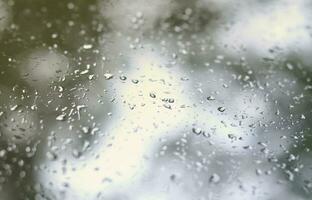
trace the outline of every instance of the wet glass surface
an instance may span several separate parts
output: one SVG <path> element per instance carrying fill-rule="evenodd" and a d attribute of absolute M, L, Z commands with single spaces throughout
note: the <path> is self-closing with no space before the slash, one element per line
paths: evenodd
<path fill-rule="evenodd" d="M 311 118 L 312 76 L 312 59 L 311 2 L 307 0 L 268 1 L 264 0 L 239 1 L 213 0 L 118 0 L 114 1 L 106 0 L 0 0 L 0 200 L 96 200 L 228 200 L 273 200 L 277 199 L 294 200 L 307 200 L 312 198 Z"/>

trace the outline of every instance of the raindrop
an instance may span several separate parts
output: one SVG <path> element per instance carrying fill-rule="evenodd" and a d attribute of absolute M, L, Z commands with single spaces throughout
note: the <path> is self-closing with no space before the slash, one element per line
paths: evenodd
<path fill-rule="evenodd" d="M 53 152 L 48 151 L 46 154 L 47 158 L 52 161 L 52 160 L 56 160 L 57 159 L 57 155 Z"/>
<path fill-rule="evenodd" d="M 6 149 L 5 151 L 4 149 L 0 151 L 0 156 L 1 158 L 5 156 L 6 154 Z"/>
<path fill-rule="evenodd" d="M 88 79 L 91 80 L 94 78 L 94 74 L 90 75 L 89 74 Z"/>
<path fill-rule="evenodd" d="M 184 77 L 179 78 L 183 81 L 188 81 L 190 79 L 186 77 Z"/>
<path fill-rule="evenodd" d="M 212 136 L 208 133 L 204 131 L 202 135 L 205 137 L 210 137 Z"/>
<path fill-rule="evenodd" d="M 82 71 L 81 70 L 80 74 L 83 75 L 88 73 L 90 71 L 87 69 Z"/>
<path fill-rule="evenodd" d="M 90 49 L 94 46 L 91 44 L 84 44 L 83 47 L 85 49 Z"/>
<path fill-rule="evenodd" d="M 224 112 L 226 110 L 225 107 L 218 107 L 217 111 L 218 110 L 220 112 Z"/>
<path fill-rule="evenodd" d="M 192 128 L 192 132 L 197 135 L 199 135 L 203 133 L 203 131 L 199 128 Z"/>
<path fill-rule="evenodd" d="M 294 179 L 294 175 L 291 171 L 287 170 L 285 172 L 289 181 L 293 181 Z"/>
<path fill-rule="evenodd" d="M 211 183 L 215 183 L 215 184 L 219 183 L 220 179 L 220 176 L 218 174 L 214 173 L 210 176 L 209 181 Z"/>
<path fill-rule="evenodd" d="M 293 70 L 294 68 L 294 67 L 291 63 L 287 63 L 286 66 L 289 70 Z"/>
<path fill-rule="evenodd" d="M 208 95 L 207 100 L 212 101 L 210 100 L 215 100 L 215 97 L 211 96 L 209 96 Z"/>
<path fill-rule="evenodd" d="M 66 114 L 60 114 L 62 115 L 58 115 L 56 118 L 57 121 L 64 121 L 66 116 Z"/>
<path fill-rule="evenodd" d="M 89 129 L 90 131 L 89 127 L 83 126 L 85 127 L 82 127 L 83 134 L 84 133 L 86 134 L 89 133 Z"/>
<path fill-rule="evenodd" d="M 150 93 L 149 96 L 152 98 L 156 98 L 156 95 L 154 93 Z"/>
<path fill-rule="evenodd" d="M 167 104 L 164 104 L 163 106 L 168 109 L 172 109 L 171 105 Z"/>
<path fill-rule="evenodd" d="M 137 84 L 139 81 L 140 80 L 134 79 L 133 78 L 132 83 Z"/>
<path fill-rule="evenodd" d="M 120 75 L 120 80 L 124 81 L 128 78 L 126 76 L 122 75 L 121 77 Z"/>
<path fill-rule="evenodd" d="M 18 107 L 18 105 L 15 105 L 9 109 L 12 111 L 15 111 Z"/>
<path fill-rule="evenodd" d="M 75 158 L 79 158 L 81 156 L 81 152 L 77 151 L 79 150 L 74 149 L 72 152 L 72 154 Z"/>
<path fill-rule="evenodd" d="M 109 73 L 105 73 L 104 76 L 105 79 L 108 80 L 112 79 L 114 76 L 113 74 Z"/>
<path fill-rule="evenodd" d="M 169 98 L 168 101 L 170 103 L 174 103 L 174 99 L 173 98 Z"/>

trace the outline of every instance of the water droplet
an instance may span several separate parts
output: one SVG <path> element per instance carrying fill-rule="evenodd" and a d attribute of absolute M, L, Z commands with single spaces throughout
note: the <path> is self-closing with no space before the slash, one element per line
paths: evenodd
<path fill-rule="evenodd" d="M 46 154 L 47 158 L 52 161 L 52 160 L 56 160 L 57 159 L 57 155 L 53 152 L 48 151 Z"/>
<path fill-rule="evenodd" d="M 211 101 L 209 100 L 215 100 L 215 97 L 211 96 L 208 96 L 207 99 L 207 100 Z"/>
<path fill-rule="evenodd" d="M 218 110 L 219 112 L 223 112 L 227 109 L 224 107 L 218 107 L 217 111 Z"/>
<path fill-rule="evenodd" d="M 164 104 L 163 106 L 168 109 L 172 109 L 171 105 L 167 104 Z"/>
<path fill-rule="evenodd" d="M 210 137 L 212 136 L 208 133 L 204 131 L 202 135 L 205 137 Z"/>
<path fill-rule="evenodd" d="M 89 133 L 89 129 L 90 131 L 89 127 L 83 126 L 85 127 L 82 127 L 83 134 L 84 133 L 86 134 Z"/>
<path fill-rule="evenodd" d="M 95 75 L 93 74 L 91 75 L 90 76 L 89 74 L 88 79 L 91 80 L 93 79 Z"/>
<path fill-rule="evenodd" d="M 56 118 L 57 121 L 64 121 L 66 116 L 66 114 L 60 114 L 62 115 L 58 115 Z"/>
<path fill-rule="evenodd" d="M 0 151 L 0 156 L 1 158 L 5 156 L 6 154 L 6 149 L 5 151 L 4 149 Z"/>
<path fill-rule="evenodd" d="M 169 98 L 168 101 L 170 103 L 174 103 L 174 99 L 173 98 Z"/>
<path fill-rule="evenodd" d="M 94 46 L 91 44 L 84 44 L 83 47 L 85 49 L 90 49 Z"/>
<path fill-rule="evenodd" d="M 260 169 L 256 169 L 256 173 L 259 177 L 262 173 L 262 170 Z"/>
<path fill-rule="evenodd" d="M 93 135 L 100 130 L 98 127 L 96 127 L 91 130 L 91 135 Z"/>
<path fill-rule="evenodd" d="M 180 79 L 183 81 L 188 81 L 190 79 L 187 77 L 181 77 Z"/>
<path fill-rule="evenodd" d="M 58 34 L 56 33 L 54 33 L 50 36 L 54 39 L 58 37 Z"/>
<path fill-rule="evenodd" d="M 294 175 L 291 171 L 287 170 L 285 172 L 287 176 L 289 181 L 293 181 L 294 179 Z"/>
<path fill-rule="evenodd" d="M 105 79 L 108 80 L 112 79 L 114 76 L 113 74 L 109 73 L 105 73 L 104 76 Z"/>
<path fill-rule="evenodd" d="M 87 69 L 82 71 L 81 70 L 80 74 L 83 75 L 88 73 L 90 71 Z"/>
<path fill-rule="evenodd" d="M 10 108 L 11 111 L 15 111 L 18 107 L 18 105 L 15 105 Z"/>
<path fill-rule="evenodd" d="M 197 135 L 203 134 L 202 133 L 203 131 L 199 128 L 192 128 L 192 132 Z"/>
<path fill-rule="evenodd" d="M 139 81 L 140 80 L 134 79 L 131 81 L 135 84 L 137 84 Z"/>
<path fill-rule="evenodd" d="M 211 183 L 215 183 L 216 184 L 220 182 L 220 176 L 218 174 L 214 173 L 210 176 L 209 181 Z"/>
<path fill-rule="evenodd" d="M 151 98 L 156 98 L 156 95 L 153 93 L 151 93 L 149 94 Z"/>
<path fill-rule="evenodd" d="M 128 78 L 126 76 L 122 75 L 121 77 L 120 75 L 120 80 L 124 81 Z"/>
<path fill-rule="evenodd" d="M 291 63 L 287 63 L 286 66 L 289 70 L 293 70 L 294 68 L 294 67 Z"/>
<path fill-rule="evenodd" d="M 81 152 L 77 151 L 79 150 L 74 149 L 72 152 L 72 154 L 75 158 L 79 158 L 81 156 Z"/>

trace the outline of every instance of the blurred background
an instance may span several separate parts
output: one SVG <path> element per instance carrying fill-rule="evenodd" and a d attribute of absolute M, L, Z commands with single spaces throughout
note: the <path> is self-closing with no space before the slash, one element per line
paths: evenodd
<path fill-rule="evenodd" d="M 307 200 L 312 198 L 312 137 L 311 133 L 312 85 L 312 2 L 308 0 L 287 0 L 279 1 L 257 0 L 90 0 L 0 0 L 0 200 L 9 200 L 183 200 L 273 200 L 277 199 L 294 200 Z"/>

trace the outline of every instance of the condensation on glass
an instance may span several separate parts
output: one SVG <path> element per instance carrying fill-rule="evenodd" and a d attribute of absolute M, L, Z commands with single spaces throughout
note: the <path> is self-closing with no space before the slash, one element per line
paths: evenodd
<path fill-rule="evenodd" d="M 311 120 L 312 74 L 312 28 L 311 4 L 310 0 L 284 1 L 247 0 L 237 1 L 213 0 L 132 0 L 91 0 L 87 1 L 47 0 L 0 0 L 0 200 L 7 200 L 170 200 L 251 200 L 292 199 L 307 200 L 312 198 Z"/>

